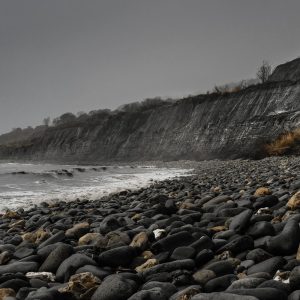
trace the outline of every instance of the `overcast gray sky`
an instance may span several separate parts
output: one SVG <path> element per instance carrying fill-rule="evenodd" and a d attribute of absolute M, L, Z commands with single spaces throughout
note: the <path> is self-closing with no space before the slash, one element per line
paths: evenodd
<path fill-rule="evenodd" d="M 0 133 L 14 128 L 40 124 L 45 116 L 55 117 L 65 112 L 88 111 L 101 108 L 116 108 L 121 104 L 141 100 L 147 97 L 160 96 L 170 96 L 175 97 L 207 91 L 215 85 L 255 77 L 257 67 L 264 59 L 275 65 L 300 56 L 300 0 L 118 0 L 0 0 Z"/>

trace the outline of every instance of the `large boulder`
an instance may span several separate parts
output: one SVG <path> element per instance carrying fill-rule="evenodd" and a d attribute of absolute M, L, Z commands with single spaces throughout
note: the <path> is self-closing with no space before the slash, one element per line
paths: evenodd
<path fill-rule="evenodd" d="M 56 273 L 56 272 L 58 268 L 64 260 L 68 258 L 73 252 L 73 247 L 69 245 L 65 244 L 59 244 L 48 256 L 41 266 L 40 265 L 39 271 L 43 272 L 49 272 Z"/>
<path fill-rule="evenodd" d="M 75 273 L 77 269 L 86 265 L 96 265 L 96 262 L 92 259 L 84 254 L 76 253 L 64 260 L 58 269 L 56 273 L 56 277 L 57 281 L 62 282 L 67 282 L 71 276 Z"/>
<path fill-rule="evenodd" d="M 100 265 L 115 267 L 121 266 L 124 267 L 128 266 L 136 255 L 136 253 L 135 249 L 129 246 L 121 246 L 123 247 L 119 247 L 111 249 L 101 253 L 99 256 L 98 261 Z"/>
<path fill-rule="evenodd" d="M 38 263 L 34 262 L 16 262 L 6 265 L 0 266 L 0 275 L 7 273 L 22 273 L 24 274 L 28 272 L 34 272 L 38 270 Z"/>
<path fill-rule="evenodd" d="M 300 242 L 300 231 L 298 222 L 294 220 L 289 220 L 286 224 L 284 228 L 280 234 L 271 238 L 270 239 L 267 244 L 267 250 L 271 253 L 275 254 L 276 255 L 290 255 L 296 253 L 297 250 Z"/>
<path fill-rule="evenodd" d="M 126 300 L 136 292 L 138 287 L 137 283 L 133 280 L 125 278 L 119 275 L 109 275 L 111 276 L 106 277 L 102 284 L 98 287 L 96 291 L 93 295 L 91 299 L 92 300 Z"/>

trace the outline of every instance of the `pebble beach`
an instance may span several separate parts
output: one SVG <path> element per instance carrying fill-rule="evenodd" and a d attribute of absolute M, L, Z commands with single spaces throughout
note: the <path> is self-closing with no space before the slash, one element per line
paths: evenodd
<path fill-rule="evenodd" d="M 43 202 L 29 209 L 25 207 L 6 211 L 0 217 L 0 299 L 53 300 L 65 299 L 102 300 L 212 300 L 236 300 L 295 300 L 300 299 L 300 157 L 274 157 L 258 160 L 207 161 L 195 163 L 193 175 L 156 182 L 150 186 L 135 190 L 125 190 L 93 201 L 89 200 L 51 203 Z"/>

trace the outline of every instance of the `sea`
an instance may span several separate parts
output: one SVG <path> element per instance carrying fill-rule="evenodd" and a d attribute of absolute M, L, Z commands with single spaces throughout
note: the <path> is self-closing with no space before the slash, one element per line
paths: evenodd
<path fill-rule="evenodd" d="M 16 209 L 21 208 L 28 209 L 42 202 L 69 201 L 80 199 L 97 200 L 104 196 L 127 189 L 136 189 L 148 186 L 155 181 L 160 181 L 181 176 L 186 176 L 190 174 L 192 170 L 188 169 L 170 168 L 158 168 L 154 166 L 112 166 L 90 165 L 86 166 L 78 165 L 63 165 L 51 164 L 29 163 L 16 163 L 0 162 L 0 212 L 2 213 L 9 209 Z"/>

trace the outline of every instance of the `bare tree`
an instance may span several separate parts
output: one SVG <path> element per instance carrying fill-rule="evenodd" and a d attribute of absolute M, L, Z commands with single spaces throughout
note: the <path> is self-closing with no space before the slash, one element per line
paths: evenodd
<path fill-rule="evenodd" d="M 50 117 L 46 117 L 48 118 L 44 118 L 43 121 L 43 125 L 48 126 L 50 125 Z"/>
<path fill-rule="evenodd" d="M 265 83 L 269 78 L 271 74 L 271 66 L 267 61 L 263 61 L 262 65 L 258 68 L 257 74 L 256 74 L 258 79 L 262 82 L 260 83 Z"/>

